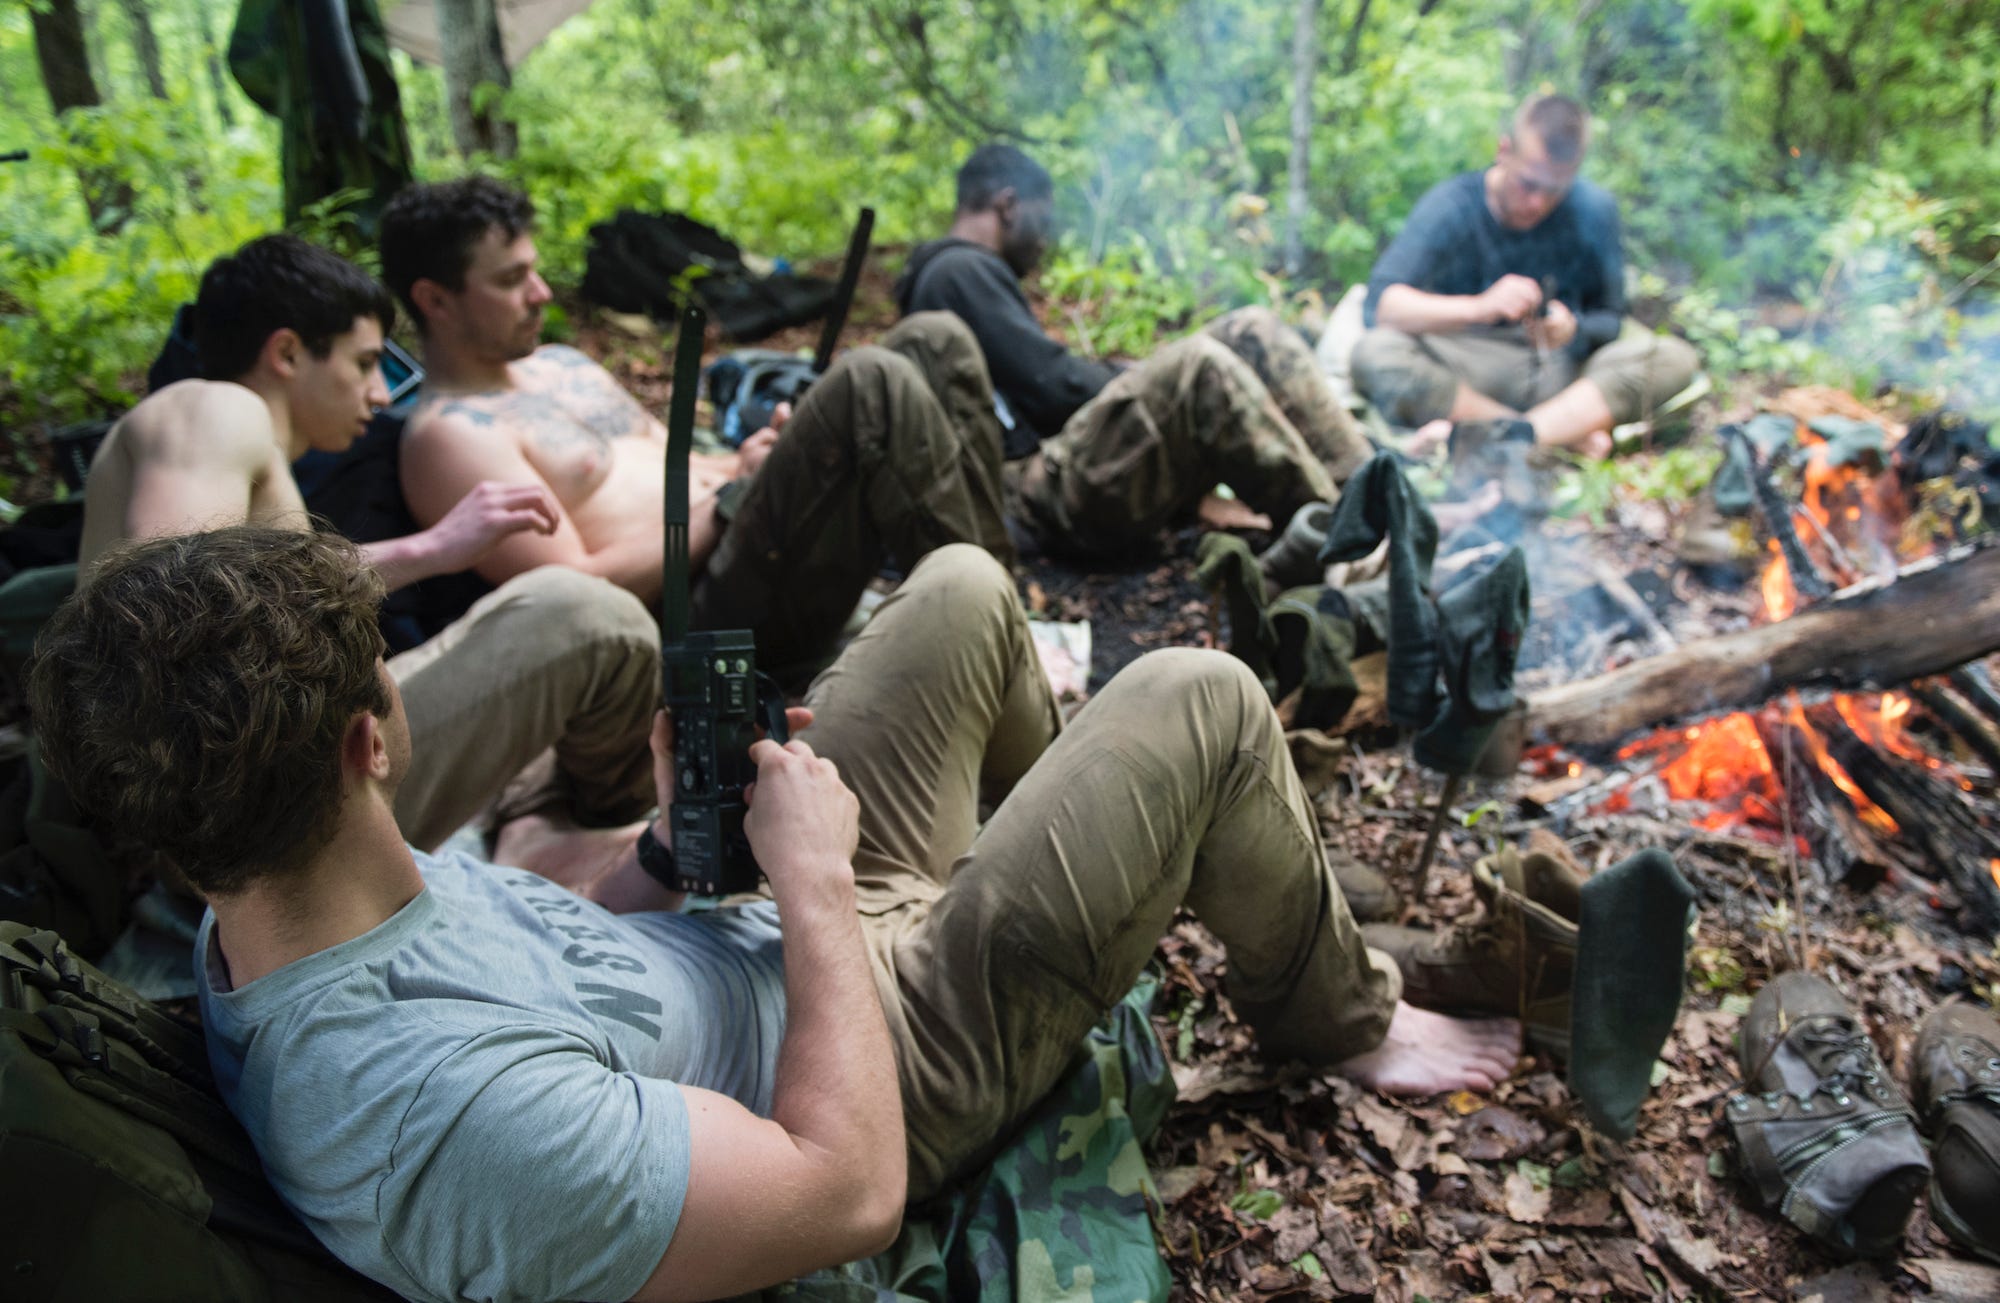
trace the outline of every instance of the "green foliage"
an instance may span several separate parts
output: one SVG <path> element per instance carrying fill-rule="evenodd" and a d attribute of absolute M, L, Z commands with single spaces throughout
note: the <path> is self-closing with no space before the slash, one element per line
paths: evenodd
<path fill-rule="evenodd" d="M 1735 373 L 1865 387 L 1887 382 L 2000 406 L 2000 313 L 1991 308 L 2000 248 L 2000 116 L 1991 68 L 2000 63 L 2000 24 L 1967 0 L 1609 0 L 1581 7 L 1552 0 L 1355 0 L 1321 7 L 1302 284 L 1274 280 L 1290 146 L 1292 0 L 826 0 L 822 1 L 600 0 L 554 33 L 516 72 L 504 109 L 521 127 L 516 158 L 472 160 L 526 186 L 539 202 L 545 270 L 561 286 L 579 279 L 588 228 L 623 207 L 681 208 L 760 253 L 803 261 L 836 258 L 860 203 L 878 208 L 877 242 L 897 246 L 941 233 L 953 209 L 952 170 L 973 145 L 993 137 L 1020 141 L 1054 173 L 1065 235 L 1040 282 L 1060 331 L 1099 356 L 1140 356 L 1220 310 L 1356 282 L 1429 185 L 1489 160 L 1510 107 L 1535 87 L 1576 90 L 1596 112 L 1589 174 L 1621 197 L 1629 262 L 1646 297 L 1665 301 L 1725 389 Z M 117 5 L 86 7 L 108 107 L 55 123 L 39 84 L 26 6 L 0 6 L 0 148 L 32 142 L 32 164 L 0 168 L 0 334 L 9 424 L 60 420 L 120 406 L 206 261 L 277 221 L 276 134 L 231 85 L 213 86 L 207 68 L 229 19 L 201 0 L 150 0 L 172 98 L 151 100 Z M 440 74 L 399 59 L 399 80 L 421 174 L 457 174 Z M 1568 489 L 1570 511 L 1599 515 L 1620 491 L 1671 492 L 1585 468 Z M 78 194 L 80 171 L 130 185 L 132 209 L 95 228 Z M 306 234 L 332 240 L 342 229 L 338 197 L 307 216 Z"/>
<path fill-rule="evenodd" d="M 1558 482 L 1552 508 L 1553 515 L 1563 518 L 1582 517 L 1601 525 L 1615 503 L 1621 500 L 1686 501 L 1708 484 L 1722 459 L 1722 452 L 1713 445 L 1676 447 L 1656 456 L 1615 459 L 1574 458 Z"/>

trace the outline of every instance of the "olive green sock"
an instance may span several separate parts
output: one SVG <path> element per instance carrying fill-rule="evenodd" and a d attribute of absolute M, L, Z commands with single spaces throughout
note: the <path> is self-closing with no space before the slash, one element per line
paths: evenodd
<path fill-rule="evenodd" d="M 1686 944 L 1696 895 L 1664 851 L 1649 848 L 1589 878 L 1581 885 L 1578 942 L 1571 1007 L 1570 1085 L 1595 1128 L 1619 1140 L 1634 1135 L 1639 1107 L 1650 1089 L 1654 1062 L 1674 1024 L 1684 993 Z"/>

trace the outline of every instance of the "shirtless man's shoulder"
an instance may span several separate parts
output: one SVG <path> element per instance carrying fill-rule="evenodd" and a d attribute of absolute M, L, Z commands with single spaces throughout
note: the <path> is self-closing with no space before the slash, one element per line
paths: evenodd
<path fill-rule="evenodd" d="M 262 398 L 243 386 L 226 381 L 183 380 L 151 394 L 113 426 L 93 460 L 87 488 L 81 560 L 87 572 L 105 549 L 119 540 L 253 521 L 270 524 L 288 513 L 303 513 L 303 505 L 277 442 L 270 410 Z"/>

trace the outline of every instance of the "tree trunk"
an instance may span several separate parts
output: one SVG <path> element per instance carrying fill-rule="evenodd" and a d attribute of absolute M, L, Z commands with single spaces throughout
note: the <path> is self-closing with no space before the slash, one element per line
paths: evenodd
<path fill-rule="evenodd" d="M 1584 746 L 1611 745 L 1639 731 L 1685 717 L 1757 706 L 1786 688 L 1816 685 L 1852 690 L 1889 687 L 1952 669 L 2000 649 L 2000 546 L 1987 546 L 1935 563 L 1919 563 L 1885 586 L 1861 585 L 1829 598 L 1787 620 L 1692 643 L 1596 677 L 1540 691 L 1527 698 L 1520 731 L 1503 725 L 1502 736 L 1525 734 L 1525 740 Z"/>
<path fill-rule="evenodd" d="M 135 50 L 144 73 L 151 97 L 164 101 L 169 98 L 163 70 L 160 50 L 145 0 L 119 0 L 128 21 Z"/>
<path fill-rule="evenodd" d="M 443 65 L 454 137 L 462 155 L 485 152 L 501 157 L 513 157 L 517 143 L 516 125 L 500 116 L 495 105 L 486 99 L 494 92 L 480 88 L 490 86 L 503 91 L 511 86 L 494 0 L 435 0 L 439 23 Z"/>
<path fill-rule="evenodd" d="M 78 0 L 81 24 L 88 62 L 99 78 L 100 104 L 111 104 L 119 99 L 116 82 L 104 43 L 101 5 L 95 0 Z"/>
<path fill-rule="evenodd" d="M 76 0 L 47 0 L 46 5 L 29 7 L 38 67 L 59 125 L 72 110 L 100 107 L 104 103 L 92 71 L 84 22 Z M 79 182 L 94 225 L 111 231 L 121 225 L 133 199 L 130 185 L 104 169 L 79 168 Z"/>
<path fill-rule="evenodd" d="M 1310 144 L 1313 118 L 1312 92 L 1319 56 L 1316 28 L 1322 0 L 1297 0 L 1292 46 L 1293 68 L 1290 154 L 1288 168 L 1287 206 L 1284 236 L 1284 270 L 1288 277 L 1299 277 L 1304 261 L 1303 224 L 1309 201 Z"/>
<path fill-rule="evenodd" d="M 214 31 L 211 5 L 198 2 L 193 6 L 199 23 L 199 33 L 203 48 L 203 58 L 219 118 L 225 127 L 233 127 L 235 120 L 228 93 L 228 83 L 224 72 L 222 51 Z"/>

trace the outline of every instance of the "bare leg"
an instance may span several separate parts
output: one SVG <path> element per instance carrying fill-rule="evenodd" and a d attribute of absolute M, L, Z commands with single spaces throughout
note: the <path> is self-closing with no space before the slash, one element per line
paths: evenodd
<path fill-rule="evenodd" d="M 1338 1063 L 1334 1070 L 1360 1084 L 1388 1095 L 1420 1097 L 1460 1090 L 1490 1090 L 1511 1075 L 1520 1057 L 1522 1026 L 1514 1019 L 1459 1019 L 1423 1010 L 1398 1000 L 1384 1041 L 1374 1049 Z"/>
<path fill-rule="evenodd" d="M 1532 408 L 1526 415 L 1535 429 L 1537 442 L 1540 446 L 1567 448 L 1602 455 L 1609 450 L 1608 433 L 1615 419 L 1604 394 L 1592 380 L 1585 378 L 1574 382 L 1550 398 Z"/>
<path fill-rule="evenodd" d="M 1487 419 L 1499 419 L 1520 416 L 1513 408 L 1461 382 L 1459 382 L 1448 417 L 1453 421 Z"/>

